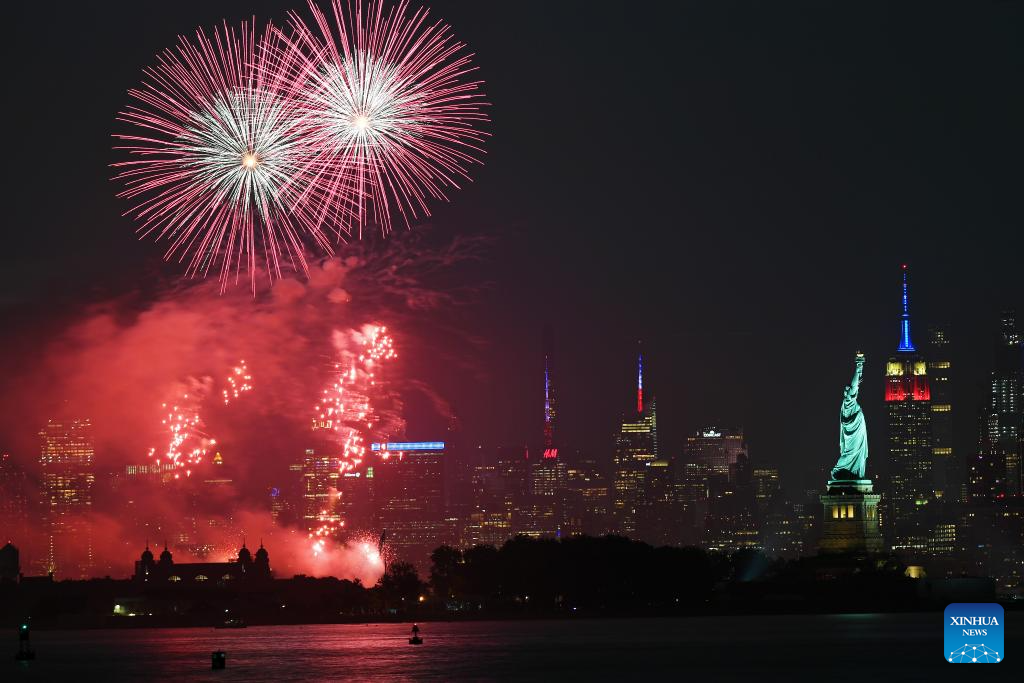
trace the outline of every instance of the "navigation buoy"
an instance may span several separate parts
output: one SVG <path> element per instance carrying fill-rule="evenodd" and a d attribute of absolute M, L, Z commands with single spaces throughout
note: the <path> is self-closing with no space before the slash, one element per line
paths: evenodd
<path fill-rule="evenodd" d="M 35 659 L 35 653 L 30 644 L 30 626 L 28 622 L 23 622 L 19 627 L 19 649 L 15 657 L 17 661 L 27 661 Z"/>

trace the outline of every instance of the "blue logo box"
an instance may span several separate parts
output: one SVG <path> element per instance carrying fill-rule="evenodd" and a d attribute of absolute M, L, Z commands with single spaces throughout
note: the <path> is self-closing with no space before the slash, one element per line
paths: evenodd
<path fill-rule="evenodd" d="M 950 663 L 1001 663 L 1005 656 L 1004 647 L 1004 611 L 1002 606 L 996 603 L 952 603 L 947 606 L 944 613 L 944 659 Z"/>

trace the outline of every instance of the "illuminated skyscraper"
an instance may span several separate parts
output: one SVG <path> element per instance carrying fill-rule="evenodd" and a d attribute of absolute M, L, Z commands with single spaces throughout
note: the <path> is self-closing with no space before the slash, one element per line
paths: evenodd
<path fill-rule="evenodd" d="M 282 494 L 280 487 L 268 487 L 267 492 L 270 504 L 270 510 L 271 518 L 276 525 L 280 525 L 284 522 L 283 518 L 287 509 L 287 500 Z"/>
<path fill-rule="evenodd" d="M 13 542 L 22 547 L 26 546 L 28 527 L 28 495 L 26 475 L 24 469 L 12 461 L 11 456 L 7 453 L 1 453 L 0 458 L 0 526 L 4 531 L 0 533 L 0 543 Z"/>
<path fill-rule="evenodd" d="M 1024 346 L 1013 311 L 1005 311 L 1001 316 L 1000 330 L 997 337 L 993 370 L 990 375 L 986 400 L 979 414 L 979 448 L 968 469 L 968 487 L 970 496 L 975 499 L 998 498 L 1022 493 L 1021 463 L 1024 452 Z"/>
<path fill-rule="evenodd" d="M 389 545 L 396 559 L 411 562 L 423 569 L 428 566 L 430 553 L 440 545 L 454 543 L 453 532 L 445 517 L 444 494 L 444 470 L 445 442 L 440 442 L 371 443 L 371 452 L 379 456 L 373 467 L 374 488 L 379 512 L 379 525 L 386 531 Z"/>
<path fill-rule="evenodd" d="M 508 476 L 508 463 L 500 462 L 493 465 L 477 465 L 472 468 L 471 483 L 473 498 L 472 510 L 466 525 L 465 545 L 491 545 L 499 547 L 512 537 L 512 522 L 516 500 L 519 496 L 513 479 Z"/>
<path fill-rule="evenodd" d="M 928 329 L 929 337 L 927 356 L 927 365 L 931 396 L 932 449 L 936 496 L 949 501 L 962 500 L 963 460 L 955 458 L 953 442 L 953 404 L 951 380 L 952 363 L 951 358 L 949 332 L 947 326 L 934 326 Z"/>
<path fill-rule="evenodd" d="M 772 503 L 781 493 L 781 484 L 778 467 L 766 464 L 752 467 L 752 481 L 755 500 L 759 513 L 763 516 L 767 511 Z"/>
<path fill-rule="evenodd" d="M 66 578 L 86 578 L 91 576 L 94 563 L 91 515 L 94 481 L 94 452 L 91 421 L 87 419 L 66 419 L 62 420 L 49 420 L 39 434 L 41 441 L 41 483 L 43 524 L 46 536 L 46 546 L 42 569 Z"/>
<path fill-rule="evenodd" d="M 730 553 L 742 549 L 757 548 L 760 544 L 760 536 L 757 526 L 754 488 L 751 467 L 746 453 L 739 453 L 734 463 L 730 465 L 728 475 L 724 477 L 716 475 L 709 478 L 707 512 L 704 521 L 704 532 L 701 542 L 703 548 Z"/>
<path fill-rule="evenodd" d="M 337 506 L 346 530 L 349 534 L 362 532 L 375 529 L 377 525 L 376 492 L 376 469 L 374 465 L 368 465 L 362 469 L 344 472 L 338 479 L 338 491 Z"/>
<path fill-rule="evenodd" d="M 561 504 L 566 485 L 567 469 L 565 461 L 557 455 L 554 449 L 545 448 L 540 457 L 528 460 L 527 494 L 519 499 L 516 504 L 516 533 L 536 537 L 552 537 L 562 535 Z"/>
<path fill-rule="evenodd" d="M 687 508 L 686 518 L 695 533 L 693 538 L 704 548 L 731 552 L 741 548 L 755 547 L 759 542 L 755 520 L 756 516 L 754 482 L 742 429 L 705 426 L 687 438 L 685 450 L 685 463 L 679 471 L 682 499 Z M 769 470 L 759 470 L 762 485 L 766 492 L 771 488 Z"/>
<path fill-rule="evenodd" d="M 735 465 L 740 455 L 746 453 L 743 429 L 725 428 L 713 425 L 698 429 L 696 433 L 688 437 L 685 449 L 685 458 L 687 463 L 695 463 L 705 466 L 710 476 L 728 476 L 731 466 Z"/>
<path fill-rule="evenodd" d="M 934 486 L 931 423 L 931 395 L 926 361 L 917 351 L 911 339 L 907 274 L 907 267 L 903 265 L 902 306 L 899 342 L 896 354 L 888 360 L 886 367 L 885 400 L 887 408 L 890 482 L 888 492 L 889 523 L 892 529 L 892 547 L 899 550 L 925 550 L 930 532 L 922 517 L 922 509 L 934 499 Z"/>
<path fill-rule="evenodd" d="M 565 527 L 568 534 L 580 533 L 592 536 L 602 536 L 610 532 L 608 511 L 609 503 L 609 489 L 608 480 L 595 461 L 583 460 L 568 468 L 566 474 L 565 508 L 562 517 L 566 520 Z"/>
<path fill-rule="evenodd" d="M 557 457 L 557 451 L 555 440 L 555 430 L 557 414 L 555 392 L 552 379 L 553 334 L 550 327 L 546 327 L 544 333 L 544 424 L 543 435 L 544 455 L 550 457 Z"/>
<path fill-rule="evenodd" d="M 652 474 L 651 466 L 658 458 L 656 408 L 655 401 L 644 404 L 642 384 L 643 374 L 643 357 L 641 352 L 638 358 L 637 412 L 634 418 L 623 420 L 617 437 L 613 461 L 614 469 L 612 499 L 612 509 L 616 531 L 622 535 L 633 536 L 637 531 L 637 517 L 639 509 L 647 503 L 646 496 Z"/>
<path fill-rule="evenodd" d="M 327 451 L 322 453 L 314 449 L 307 449 L 302 461 L 301 474 L 302 515 L 303 525 L 307 531 L 313 531 L 323 523 L 339 524 L 341 520 L 341 513 L 338 503 L 340 471 L 340 459 Z"/>
<path fill-rule="evenodd" d="M 696 545 L 703 539 L 705 530 L 705 520 L 708 513 L 709 487 L 711 476 L 711 470 L 705 463 L 691 461 L 687 458 L 674 468 L 674 474 L 677 500 L 683 508 L 683 530 L 682 539 L 684 545 Z"/>

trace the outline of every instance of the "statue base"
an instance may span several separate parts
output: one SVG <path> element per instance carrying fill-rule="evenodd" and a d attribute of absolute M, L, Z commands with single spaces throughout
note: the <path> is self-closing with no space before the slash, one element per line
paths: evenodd
<path fill-rule="evenodd" d="M 873 490 L 872 480 L 868 479 L 830 479 L 827 484 L 828 493 L 837 492 L 853 491 L 861 493 L 871 494 Z"/>
<path fill-rule="evenodd" d="M 823 505 L 823 531 L 819 546 L 820 553 L 883 553 L 886 547 L 879 528 L 878 506 L 881 496 L 873 493 L 872 480 L 860 479 L 828 480 L 827 492 L 819 497 Z"/>

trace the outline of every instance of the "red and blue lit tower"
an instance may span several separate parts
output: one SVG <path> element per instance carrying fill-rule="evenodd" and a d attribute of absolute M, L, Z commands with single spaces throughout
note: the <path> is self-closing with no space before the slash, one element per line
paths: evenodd
<path fill-rule="evenodd" d="M 638 415 L 642 415 L 644 410 L 643 401 L 643 357 L 642 350 L 638 352 L 638 372 L 637 395 L 637 411 Z"/>
<path fill-rule="evenodd" d="M 931 449 L 931 397 L 926 363 L 912 342 L 909 309 L 908 268 L 902 265 L 902 307 L 898 347 L 894 356 L 890 357 L 886 365 L 885 398 L 888 420 L 888 438 L 890 471 L 889 506 L 893 545 L 894 550 L 921 551 L 927 546 L 927 525 L 923 522 L 925 508 L 934 498 L 933 459 Z"/>
<path fill-rule="evenodd" d="M 555 444 L 555 422 L 557 416 L 555 394 L 552 382 L 551 366 L 553 351 L 553 335 L 550 327 L 546 327 L 544 331 L 544 403 L 543 454 L 545 458 L 552 458 L 557 457 L 557 448 Z"/>
<path fill-rule="evenodd" d="M 631 418 L 624 417 L 617 435 L 613 461 L 614 472 L 613 476 L 612 509 L 616 533 L 633 537 L 638 531 L 643 508 L 649 507 L 652 488 L 652 472 L 658 468 L 651 467 L 658 459 L 656 408 L 654 399 L 644 405 L 643 394 L 643 354 L 639 351 L 637 363 L 638 370 L 636 415 Z"/>

